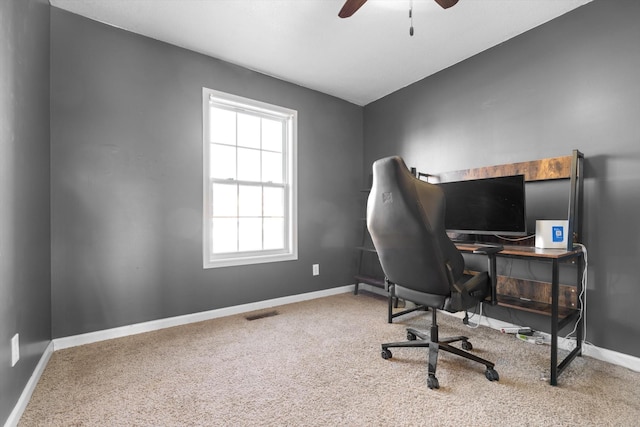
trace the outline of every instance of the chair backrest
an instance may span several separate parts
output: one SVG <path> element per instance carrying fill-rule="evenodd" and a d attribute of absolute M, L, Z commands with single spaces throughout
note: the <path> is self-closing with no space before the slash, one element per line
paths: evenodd
<path fill-rule="evenodd" d="M 464 268 L 464 259 L 446 233 L 444 226 L 445 200 L 442 190 L 437 186 L 420 180 L 413 176 L 400 157 L 395 156 L 378 160 L 373 165 L 373 182 L 367 205 L 367 225 L 385 275 L 390 282 L 416 291 L 443 296 L 451 295 L 452 284 L 462 276 Z"/>

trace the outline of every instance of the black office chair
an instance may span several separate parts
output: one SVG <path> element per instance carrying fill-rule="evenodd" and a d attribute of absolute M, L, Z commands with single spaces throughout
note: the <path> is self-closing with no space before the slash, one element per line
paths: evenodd
<path fill-rule="evenodd" d="M 412 328 L 407 329 L 407 341 L 382 344 L 382 358 L 387 359 L 393 357 L 389 347 L 429 347 L 427 384 L 430 389 L 440 388 L 435 374 L 438 352 L 443 350 L 486 365 L 485 377 L 491 381 L 497 381 L 499 377 L 493 363 L 467 352 L 472 346 L 467 337 L 462 336 L 440 339 L 438 335 L 437 309 L 453 312 L 465 311 L 492 296 L 492 279 L 486 271 L 471 276 L 464 273 L 464 259 L 446 233 L 444 226 L 445 202 L 443 192 L 438 186 L 420 180 L 412 175 L 400 157 L 389 157 L 376 161 L 373 165 L 373 182 L 367 205 L 367 225 L 380 261 L 391 298 L 395 297 L 432 308 L 432 326 L 428 335 Z M 495 272 L 495 254 L 501 247 L 482 248 L 478 253 L 485 253 L 489 258 L 489 268 Z M 461 340 L 462 350 L 450 344 Z"/>

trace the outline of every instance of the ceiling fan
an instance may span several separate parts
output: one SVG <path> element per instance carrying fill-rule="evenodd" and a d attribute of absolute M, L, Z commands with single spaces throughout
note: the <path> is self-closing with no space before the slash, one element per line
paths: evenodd
<path fill-rule="evenodd" d="M 346 0 L 343 6 L 338 15 L 341 18 L 347 18 L 353 15 L 367 0 Z M 437 3 L 443 8 L 446 9 L 451 7 L 455 5 L 459 0 L 433 0 Z"/>

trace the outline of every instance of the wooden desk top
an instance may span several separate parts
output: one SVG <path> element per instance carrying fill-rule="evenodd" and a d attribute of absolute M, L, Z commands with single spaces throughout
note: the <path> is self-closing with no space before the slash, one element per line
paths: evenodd
<path fill-rule="evenodd" d="M 496 254 L 499 256 L 506 256 L 523 257 L 538 258 L 559 259 L 575 257 L 581 254 L 581 250 L 579 247 L 575 247 L 571 252 L 564 249 L 543 249 L 530 246 L 510 245 L 503 245 L 504 249 Z M 484 246 L 491 246 L 491 244 L 479 244 L 458 242 L 454 242 L 459 251 L 464 252 L 472 252 L 475 250 Z"/>

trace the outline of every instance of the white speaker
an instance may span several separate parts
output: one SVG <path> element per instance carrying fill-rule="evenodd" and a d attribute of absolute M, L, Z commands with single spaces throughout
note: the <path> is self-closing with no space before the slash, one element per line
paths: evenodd
<path fill-rule="evenodd" d="M 568 231 L 568 220 L 536 220 L 535 248 L 557 248 L 566 249 L 567 245 Z"/>

